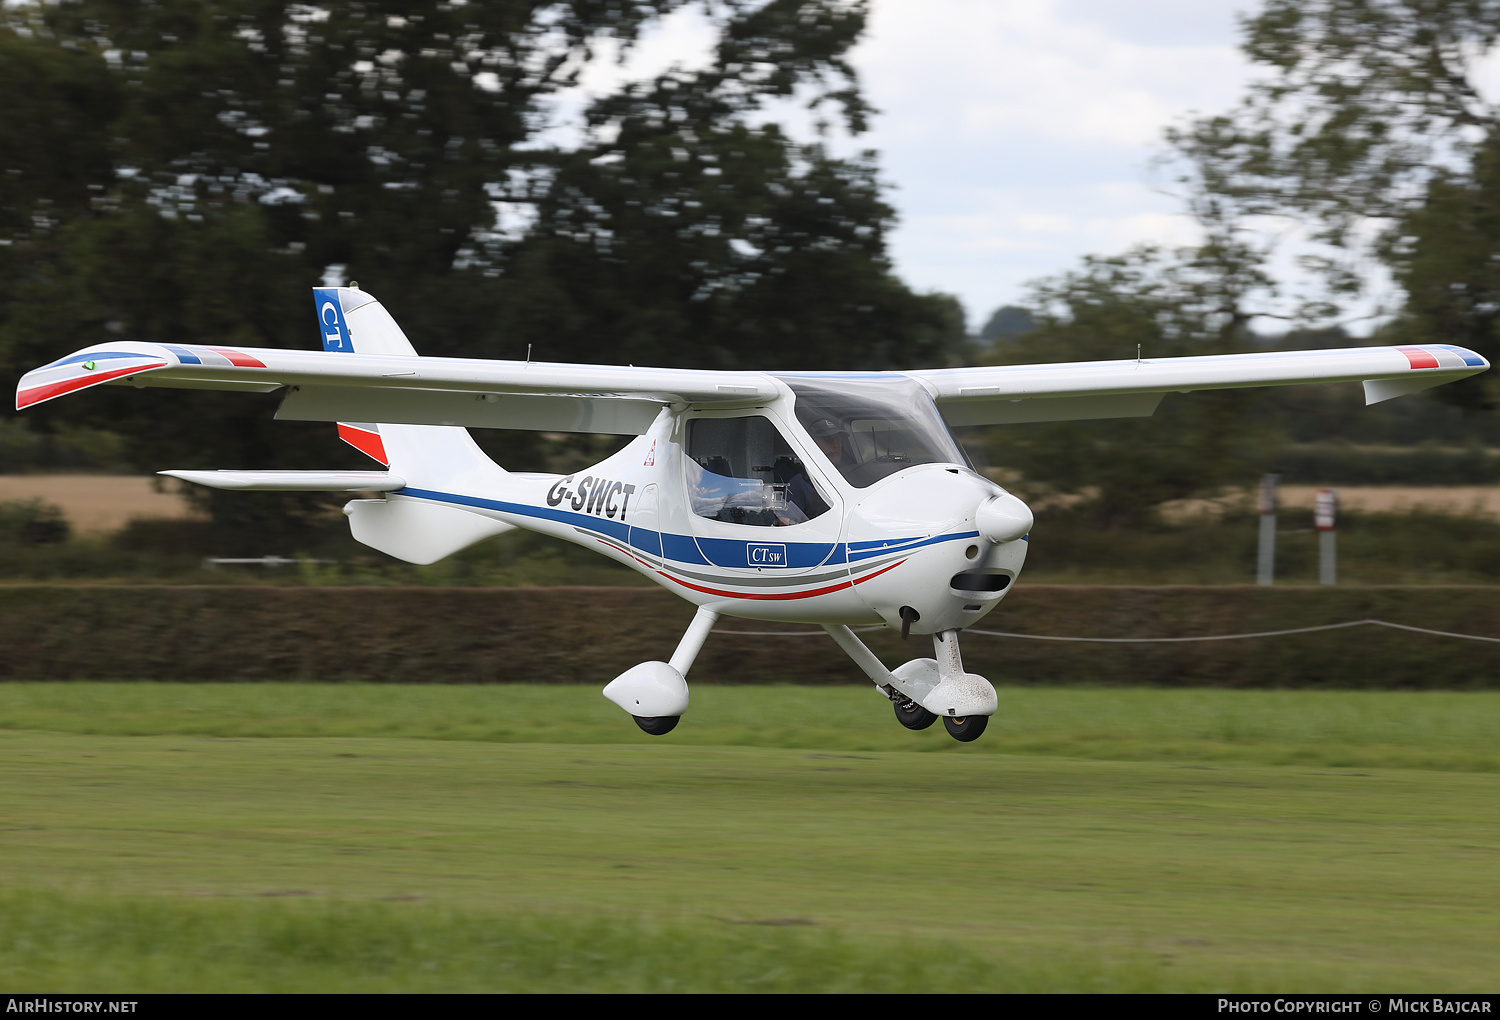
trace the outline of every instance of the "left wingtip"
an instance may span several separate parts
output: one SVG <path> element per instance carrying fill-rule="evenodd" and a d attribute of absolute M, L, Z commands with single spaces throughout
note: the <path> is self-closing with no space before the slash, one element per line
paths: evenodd
<path fill-rule="evenodd" d="M 16 406 L 17 411 L 55 398 L 122 378 L 165 367 L 170 363 L 159 356 L 129 352 L 111 353 L 109 357 L 101 355 L 96 358 L 80 355 L 28 372 L 17 385 Z"/>

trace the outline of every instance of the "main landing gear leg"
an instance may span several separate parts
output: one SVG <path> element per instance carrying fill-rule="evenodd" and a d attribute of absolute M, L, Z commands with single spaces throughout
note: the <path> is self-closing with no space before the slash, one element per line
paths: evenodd
<path fill-rule="evenodd" d="M 867 674 L 877 687 L 892 703 L 897 720 L 907 729 L 920 730 L 929 727 L 936 721 L 936 716 L 903 692 L 901 682 L 846 625 L 823 625 L 825 629 L 858 666 Z"/>
<path fill-rule="evenodd" d="M 957 629 L 933 634 L 935 659 L 914 659 L 891 672 L 846 625 L 823 625 L 825 629 L 893 704 L 898 721 L 911 730 L 925 729 L 941 716 L 949 734 L 964 743 L 976 739 L 985 731 L 988 719 L 998 708 L 998 700 L 994 689 L 982 676 L 965 672 L 960 654 Z"/>
<path fill-rule="evenodd" d="M 949 630 L 933 634 L 935 660 L 940 678 L 939 686 L 932 693 L 942 700 L 942 688 L 948 687 L 952 689 L 947 695 L 947 710 L 942 716 L 945 727 L 952 737 L 962 742 L 969 742 L 978 738 L 986 729 L 989 715 L 998 708 L 998 699 L 992 686 L 981 676 L 965 672 L 960 654 L 958 630 Z"/>
<path fill-rule="evenodd" d="M 685 677 L 720 615 L 701 606 L 668 663 L 653 661 L 637 665 L 618 677 L 603 689 L 604 696 L 629 713 L 645 733 L 662 736 L 674 729 L 689 703 L 688 688 Z"/>

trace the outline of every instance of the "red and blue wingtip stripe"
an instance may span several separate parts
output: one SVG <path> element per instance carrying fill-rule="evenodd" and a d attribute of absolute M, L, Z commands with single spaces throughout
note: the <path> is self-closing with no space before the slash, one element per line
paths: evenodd
<path fill-rule="evenodd" d="M 210 346 L 205 349 L 221 356 L 228 360 L 233 365 L 239 367 L 263 368 L 267 367 L 262 361 L 244 352 L 228 348 Z"/>
<path fill-rule="evenodd" d="M 1439 349 L 1451 352 L 1459 356 L 1468 367 L 1488 368 L 1489 364 L 1487 360 L 1472 350 L 1452 345 L 1437 345 Z"/>
<path fill-rule="evenodd" d="M 19 381 L 16 394 L 16 409 L 20 410 L 77 391 L 143 372 L 167 366 L 170 362 L 158 354 L 117 350 L 97 350 L 80 352 L 29 372 Z"/>
<path fill-rule="evenodd" d="M 71 393 L 161 368 L 199 366 L 205 369 L 229 367 L 250 368 L 266 368 L 264 362 L 252 355 L 236 349 L 212 346 L 142 343 L 128 343 L 88 348 L 28 372 L 17 385 L 16 409 L 20 410 Z"/>
<path fill-rule="evenodd" d="M 1473 351 L 1453 345 L 1401 345 L 1394 348 L 1406 357 L 1411 368 L 1419 370 L 1471 368 L 1488 368 L 1488 361 Z"/>

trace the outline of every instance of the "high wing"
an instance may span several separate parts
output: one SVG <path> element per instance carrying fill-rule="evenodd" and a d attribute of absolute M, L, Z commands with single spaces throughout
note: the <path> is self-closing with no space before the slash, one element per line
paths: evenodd
<path fill-rule="evenodd" d="M 1473 351 L 1450 345 L 1415 346 L 1373 347 L 1117 361 L 1000 366 L 907 372 L 928 387 L 947 423 L 955 426 L 1142 416 L 1151 415 L 1165 394 L 1198 390 L 1363 381 L 1367 405 L 1484 372 L 1490 364 Z"/>
<path fill-rule="evenodd" d="M 664 404 L 742 404 L 773 399 L 779 393 L 775 382 L 765 374 L 582 365 L 137 342 L 95 345 L 26 374 L 17 386 L 17 410 L 100 384 L 285 393 L 277 418 L 318 421 L 354 421 L 629 434 L 643 434 Z"/>
<path fill-rule="evenodd" d="M 17 410 L 102 384 L 283 393 L 278 419 L 435 425 L 627 434 L 644 434 L 664 405 L 745 406 L 776 399 L 779 383 L 767 373 L 684 370 L 447 358 L 419 357 L 377 300 L 356 288 L 317 290 L 327 349 L 319 351 L 229 347 L 183 343 L 118 342 L 93 346 L 25 374 L 17 387 Z M 867 380 L 911 378 L 925 386 L 950 426 L 1151 415 L 1166 392 L 1361 380 L 1369 404 L 1483 372 L 1490 364 L 1474 352 L 1451 345 L 1419 345 L 1099 362 L 1000 366 L 885 373 L 851 373 L 841 377 Z"/>

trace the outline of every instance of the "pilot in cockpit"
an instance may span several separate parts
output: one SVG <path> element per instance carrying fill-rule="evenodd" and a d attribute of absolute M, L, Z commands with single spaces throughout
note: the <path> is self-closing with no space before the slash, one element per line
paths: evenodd
<path fill-rule="evenodd" d="M 777 526 L 784 526 L 817 517 L 828 509 L 828 505 L 820 495 L 808 475 L 806 467 L 799 461 L 790 463 L 791 471 L 785 479 L 788 505 L 797 509 L 798 513 L 778 515 Z M 849 436 L 840 424 L 832 419 L 824 418 L 812 423 L 808 431 L 826 457 L 837 467 L 847 455 L 845 448 Z"/>

